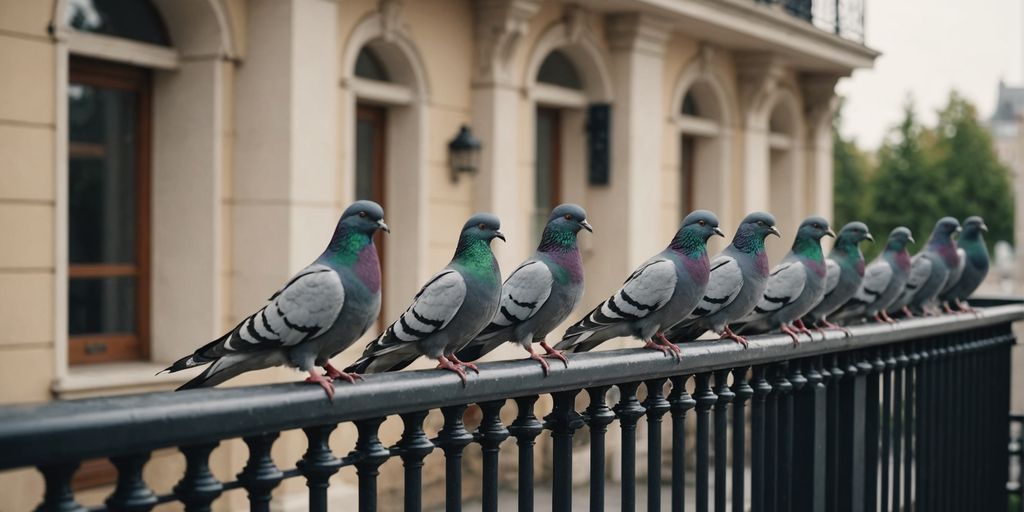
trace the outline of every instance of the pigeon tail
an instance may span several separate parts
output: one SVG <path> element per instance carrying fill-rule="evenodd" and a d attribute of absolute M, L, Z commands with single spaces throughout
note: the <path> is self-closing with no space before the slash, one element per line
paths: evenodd
<path fill-rule="evenodd" d="M 198 349 L 193 353 L 178 360 L 157 374 L 158 375 L 165 372 L 172 373 L 191 368 L 208 364 L 219 359 L 216 357 L 207 357 L 202 354 L 216 347 L 225 341 L 236 330 L 233 330 Z"/>

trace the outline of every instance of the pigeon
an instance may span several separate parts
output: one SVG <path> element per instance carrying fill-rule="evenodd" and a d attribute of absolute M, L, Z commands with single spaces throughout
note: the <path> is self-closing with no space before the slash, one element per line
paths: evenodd
<path fill-rule="evenodd" d="M 530 353 L 530 358 L 540 363 L 546 376 L 550 370 L 545 357 L 555 357 L 568 364 L 564 356 L 546 343 L 545 337 L 568 317 L 578 304 L 584 289 L 582 259 L 577 243 L 577 234 L 582 229 L 592 232 L 594 228 L 587 222 L 585 210 L 576 204 L 562 204 L 551 212 L 536 252 L 516 269 L 503 284 L 498 312 L 490 323 L 476 338 L 455 355 L 462 361 L 474 361 L 508 341 L 517 342 Z M 546 353 L 543 357 L 534 351 L 533 343 L 539 343 Z"/>
<path fill-rule="evenodd" d="M 421 355 L 438 360 L 438 368 L 455 372 L 466 386 L 465 368 L 480 372 L 473 363 L 462 363 L 454 354 L 468 343 L 486 327 L 498 310 L 501 287 L 500 269 L 489 244 L 495 238 L 505 239 L 497 216 L 487 213 L 479 213 L 472 216 L 463 226 L 453 259 L 445 268 L 431 278 L 415 296 L 409 308 L 377 338 L 369 343 L 360 358 L 344 371 L 361 374 L 395 371 L 405 368 Z"/>
<path fill-rule="evenodd" d="M 229 332 L 169 366 L 165 371 L 172 372 L 209 364 L 206 370 L 177 390 L 214 386 L 247 371 L 282 365 L 298 368 L 310 374 L 306 381 L 319 384 L 332 401 L 334 393 L 333 379 L 341 378 L 353 382 L 356 377 L 337 370 L 329 360 L 361 337 L 378 318 L 381 298 L 381 280 L 380 263 L 372 235 L 379 229 L 389 233 L 380 205 L 371 201 L 356 201 L 344 211 L 326 249 L 314 262 L 297 273 L 255 313 L 245 319 Z M 323 366 L 326 376 L 316 372 L 314 366 Z"/>
<path fill-rule="evenodd" d="M 749 344 L 746 338 L 735 333 L 729 324 L 749 314 L 763 294 L 767 281 L 769 270 L 768 259 L 765 250 L 765 240 L 768 235 L 781 236 L 772 215 L 762 212 L 754 212 L 745 217 L 738 228 L 731 244 L 711 261 L 710 279 L 704 295 L 690 316 L 667 333 L 667 338 L 677 343 L 696 339 L 709 329 L 720 335 L 721 339 L 731 339 L 745 347 Z"/>
<path fill-rule="evenodd" d="M 698 210 L 687 215 L 668 247 L 648 260 L 631 274 L 620 289 L 566 331 L 565 337 L 556 345 L 556 349 L 577 352 L 589 351 L 608 339 L 623 336 L 632 336 L 645 342 L 645 348 L 661 350 L 667 355 L 674 352 L 678 358 L 679 348 L 664 338 L 664 332 L 690 313 L 704 294 L 708 281 L 710 267 L 706 247 L 707 240 L 713 235 L 724 236 L 718 226 L 719 222 L 715 214 L 705 210 Z"/>
<path fill-rule="evenodd" d="M 861 285 L 865 271 L 864 257 L 859 244 L 865 240 L 873 242 L 873 237 L 864 223 L 855 221 L 847 224 L 839 231 L 835 245 L 826 260 L 826 281 L 824 298 L 803 319 L 804 323 L 816 328 L 839 329 L 850 335 L 849 331 L 842 327 L 829 321 L 827 317 L 852 298 Z"/>
<path fill-rule="evenodd" d="M 933 303 L 945 284 L 952 270 L 959 266 L 959 256 L 951 236 L 961 230 L 959 223 L 954 217 L 944 217 L 937 222 L 925 247 L 912 258 L 910 274 L 903 293 L 887 310 L 891 314 L 901 310 L 908 318 L 918 314 L 933 315 Z"/>
<path fill-rule="evenodd" d="M 962 311 L 969 312 L 973 310 L 963 302 L 973 293 L 984 280 L 989 268 L 989 255 L 982 233 L 989 231 L 982 217 L 973 216 L 966 219 L 963 224 L 963 228 L 957 242 L 957 251 L 960 259 L 957 279 L 951 279 L 945 290 L 940 293 L 940 299 L 947 311 L 951 311 L 951 306 L 956 306 Z"/>
<path fill-rule="evenodd" d="M 772 270 L 764 293 L 750 314 L 742 320 L 744 324 L 739 332 L 765 332 L 777 328 L 790 336 L 795 344 L 799 343 L 798 333 L 810 333 L 800 319 L 822 300 L 826 285 L 826 265 L 819 240 L 824 236 L 836 237 L 825 218 L 813 216 L 804 220 L 799 227 L 791 250 L 779 265 Z"/>
<path fill-rule="evenodd" d="M 864 317 L 874 318 L 877 322 L 895 322 L 888 314 L 886 310 L 901 294 L 908 278 L 911 266 L 911 259 L 906 245 L 915 243 L 910 230 L 902 226 L 891 230 L 885 249 L 866 268 L 862 282 L 852 298 L 831 316 L 843 320 Z"/>

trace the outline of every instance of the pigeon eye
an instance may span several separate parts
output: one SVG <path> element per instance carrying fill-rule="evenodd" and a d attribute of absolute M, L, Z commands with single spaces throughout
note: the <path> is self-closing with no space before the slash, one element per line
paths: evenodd
<path fill-rule="evenodd" d="M 764 221 L 759 221 L 761 220 L 757 221 L 757 225 L 762 226 L 766 225 L 765 224 Z"/>
<path fill-rule="evenodd" d="M 368 214 L 364 211 L 360 211 L 358 214 L 359 217 L 366 217 L 367 215 Z"/>
<path fill-rule="evenodd" d="M 813 227 L 817 229 L 820 229 L 821 226 L 819 224 L 815 223 L 814 225 L 813 223 Z"/>
<path fill-rule="evenodd" d="M 480 223 L 478 226 L 479 229 L 483 230 L 487 227 L 485 223 Z"/>
<path fill-rule="evenodd" d="M 700 226 L 704 226 L 706 225 L 706 221 L 702 220 L 699 220 L 698 223 Z"/>
<path fill-rule="evenodd" d="M 571 220 L 572 219 L 572 215 L 571 214 L 567 214 L 563 217 L 567 220 Z"/>

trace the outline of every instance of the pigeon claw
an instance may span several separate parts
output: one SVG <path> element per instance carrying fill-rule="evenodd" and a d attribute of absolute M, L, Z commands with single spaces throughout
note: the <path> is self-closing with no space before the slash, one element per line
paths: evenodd
<path fill-rule="evenodd" d="M 844 327 L 829 321 L 827 319 L 823 319 L 820 323 L 820 325 L 824 326 L 824 329 L 833 330 L 838 330 L 844 333 L 844 337 L 852 337 L 852 334 L 850 330 Z"/>
<path fill-rule="evenodd" d="M 955 314 L 955 310 L 951 309 L 947 302 L 943 302 L 942 305 L 942 310 L 947 314 Z"/>
<path fill-rule="evenodd" d="M 746 349 L 749 348 L 749 343 L 746 337 L 741 336 L 732 331 L 729 326 L 725 326 L 724 332 L 720 334 L 720 339 L 730 339 L 737 343 L 741 345 Z"/>
<path fill-rule="evenodd" d="M 915 316 L 908 306 L 903 306 L 902 308 L 902 312 L 903 312 L 906 318 L 912 318 Z"/>
<path fill-rule="evenodd" d="M 357 373 L 347 373 L 339 370 L 330 363 L 328 362 L 323 367 L 326 373 L 323 375 L 333 380 L 341 379 L 354 384 L 356 380 L 364 380 L 363 376 Z"/>
<path fill-rule="evenodd" d="M 645 349 L 657 350 L 661 351 L 664 355 L 669 356 L 673 356 L 672 350 L 668 347 L 648 339 L 643 347 Z"/>
<path fill-rule="evenodd" d="M 306 382 L 319 384 L 324 390 L 327 396 L 329 401 L 333 403 L 334 392 L 334 388 L 331 377 L 324 376 L 313 370 L 309 370 L 310 376 L 305 379 Z"/>
<path fill-rule="evenodd" d="M 540 344 L 543 349 L 545 349 L 546 353 L 543 357 L 548 357 L 558 359 L 564 364 L 565 368 L 568 368 L 568 360 L 565 356 L 563 352 L 555 349 L 547 344 L 545 341 L 541 341 Z"/>
<path fill-rule="evenodd" d="M 657 338 L 661 341 L 661 345 L 667 347 L 673 351 L 673 355 L 677 362 L 681 362 L 681 351 L 680 347 L 669 340 L 665 337 L 664 333 L 660 332 L 656 334 Z"/>
<path fill-rule="evenodd" d="M 442 357 L 437 358 L 439 364 L 438 364 L 437 368 L 451 371 L 457 374 L 461 380 L 464 388 L 468 385 L 467 377 L 466 374 L 460 366 L 442 356 Z"/>
<path fill-rule="evenodd" d="M 799 333 L 787 324 L 781 324 L 780 331 L 784 333 L 789 335 L 792 339 L 794 347 L 799 345 Z"/>
<path fill-rule="evenodd" d="M 887 311 L 884 310 L 880 312 L 883 320 L 888 323 L 892 324 L 897 323 L 897 320 L 892 318 L 887 312 Z"/>
<path fill-rule="evenodd" d="M 453 353 L 447 357 L 451 362 L 455 364 L 471 370 L 479 376 L 479 369 L 476 364 L 460 361 Z"/>
<path fill-rule="evenodd" d="M 550 367 L 548 362 L 542 355 L 538 354 L 531 349 L 529 359 L 531 359 L 539 362 L 542 368 L 545 378 L 549 375 L 550 371 Z"/>

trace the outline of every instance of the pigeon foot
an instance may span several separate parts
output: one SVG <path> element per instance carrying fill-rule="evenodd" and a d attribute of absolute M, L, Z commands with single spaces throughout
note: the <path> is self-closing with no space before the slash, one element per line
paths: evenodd
<path fill-rule="evenodd" d="M 545 349 L 546 353 L 543 357 L 548 357 L 558 359 L 563 362 L 566 368 L 568 368 L 568 359 L 565 357 L 563 352 L 555 349 L 542 340 L 540 344 L 543 349 Z"/>
<path fill-rule="evenodd" d="M 829 321 L 826 319 L 824 319 L 818 324 L 823 326 L 826 330 L 838 330 L 843 332 L 846 337 L 852 337 L 852 334 L 850 330 L 844 327 Z"/>
<path fill-rule="evenodd" d="M 439 365 L 435 368 L 448 370 L 456 373 L 462 381 L 463 387 L 466 387 L 468 383 L 466 374 L 460 366 L 455 364 L 443 356 L 437 358 Z"/>
<path fill-rule="evenodd" d="M 720 339 L 730 339 L 744 347 L 744 349 L 749 348 L 749 343 L 746 337 L 741 336 L 737 334 L 727 325 L 722 333 L 720 333 Z"/>
<path fill-rule="evenodd" d="M 902 310 L 903 314 L 904 312 L 905 318 L 914 318 L 915 316 L 908 306 L 903 306 Z"/>
<path fill-rule="evenodd" d="M 544 376 L 547 377 L 550 372 L 550 368 L 549 364 L 545 358 L 541 355 L 536 353 L 532 348 L 532 346 L 527 348 L 530 354 L 529 359 L 531 359 L 539 362 L 543 370 Z"/>
<path fill-rule="evenodd" d="M 319 384 L 324 390 L 327 396 L 329 401 L 333 403 L 334 389 L 331 378 L 321 375 L 312 368 L 309 372 L 310 376 L 305 379 L 306 382 Z"/>
<path fill-rule="evenodd" d="M 942 302 L 942 309 L 944 313 L 949 314 L 955 314 L 955 312 L 946 302 Z"/>
<path fill-rule="evenodd" d="M 887 311 L 884 310 L 880 312 L 883 321 L 884 321 L 891 324 L 897 323 L 897 320 L 891 317 L 887 312 Z"/>
<path fill-rule="evenodd" d="M 803 334 L 807 334 L 812 342 L 814 339 L 813 334 L 811 330 L 804 323 L 802 319 L 798 319 L 793 322 L 793 326 L 798 333 Z M 824 333 L 822 333 L 822 334 L 824 338 Z"/>
<path fill-rule="evenodd" d="M 673 356 L 672 350 L 668 347 L 655 342 L 651 340 L 646 340 L 645 345 L 642 347 L 645 349 L 657 350 L 661 351 L 664 355 L 669 356 Z"/>
<path fill-rule="evenodd" d="M 469 369 L 473 371 L 479 376 L 479 369 L 476 365 L 472 363 L 462 362 L 461 360 L 457 359 L 455 355 L 453 353 L 447 357 L 453 363 Z"/>
<path fill-rule="evenodd" d="M 347 373 L 339 370 L 330 363 L 328 362 L 323 367 L 326 372 L 324 376 L 333 380 L 342 379 L 354 384 L 356 380 L 364 380 L 363 376 L 357 373 Z"/>
<path fill-rule="evenodd" d="M 799 345 L 799 333 L 787 324 L 781 324 L 780 331 L 790 336 L 793 342 L 794 347 L 795 346 Z"/>
<path fill-rule="evenodd" d="M 660 332 L 656 334 L 657 339 L 661 341 L 661 345 L 670 348 L 674 352 L 674 356 L 677 362 L 681 361 L 681 349 L 675 344 L 670 341 L 665 337 L 664 333 Z"/>

